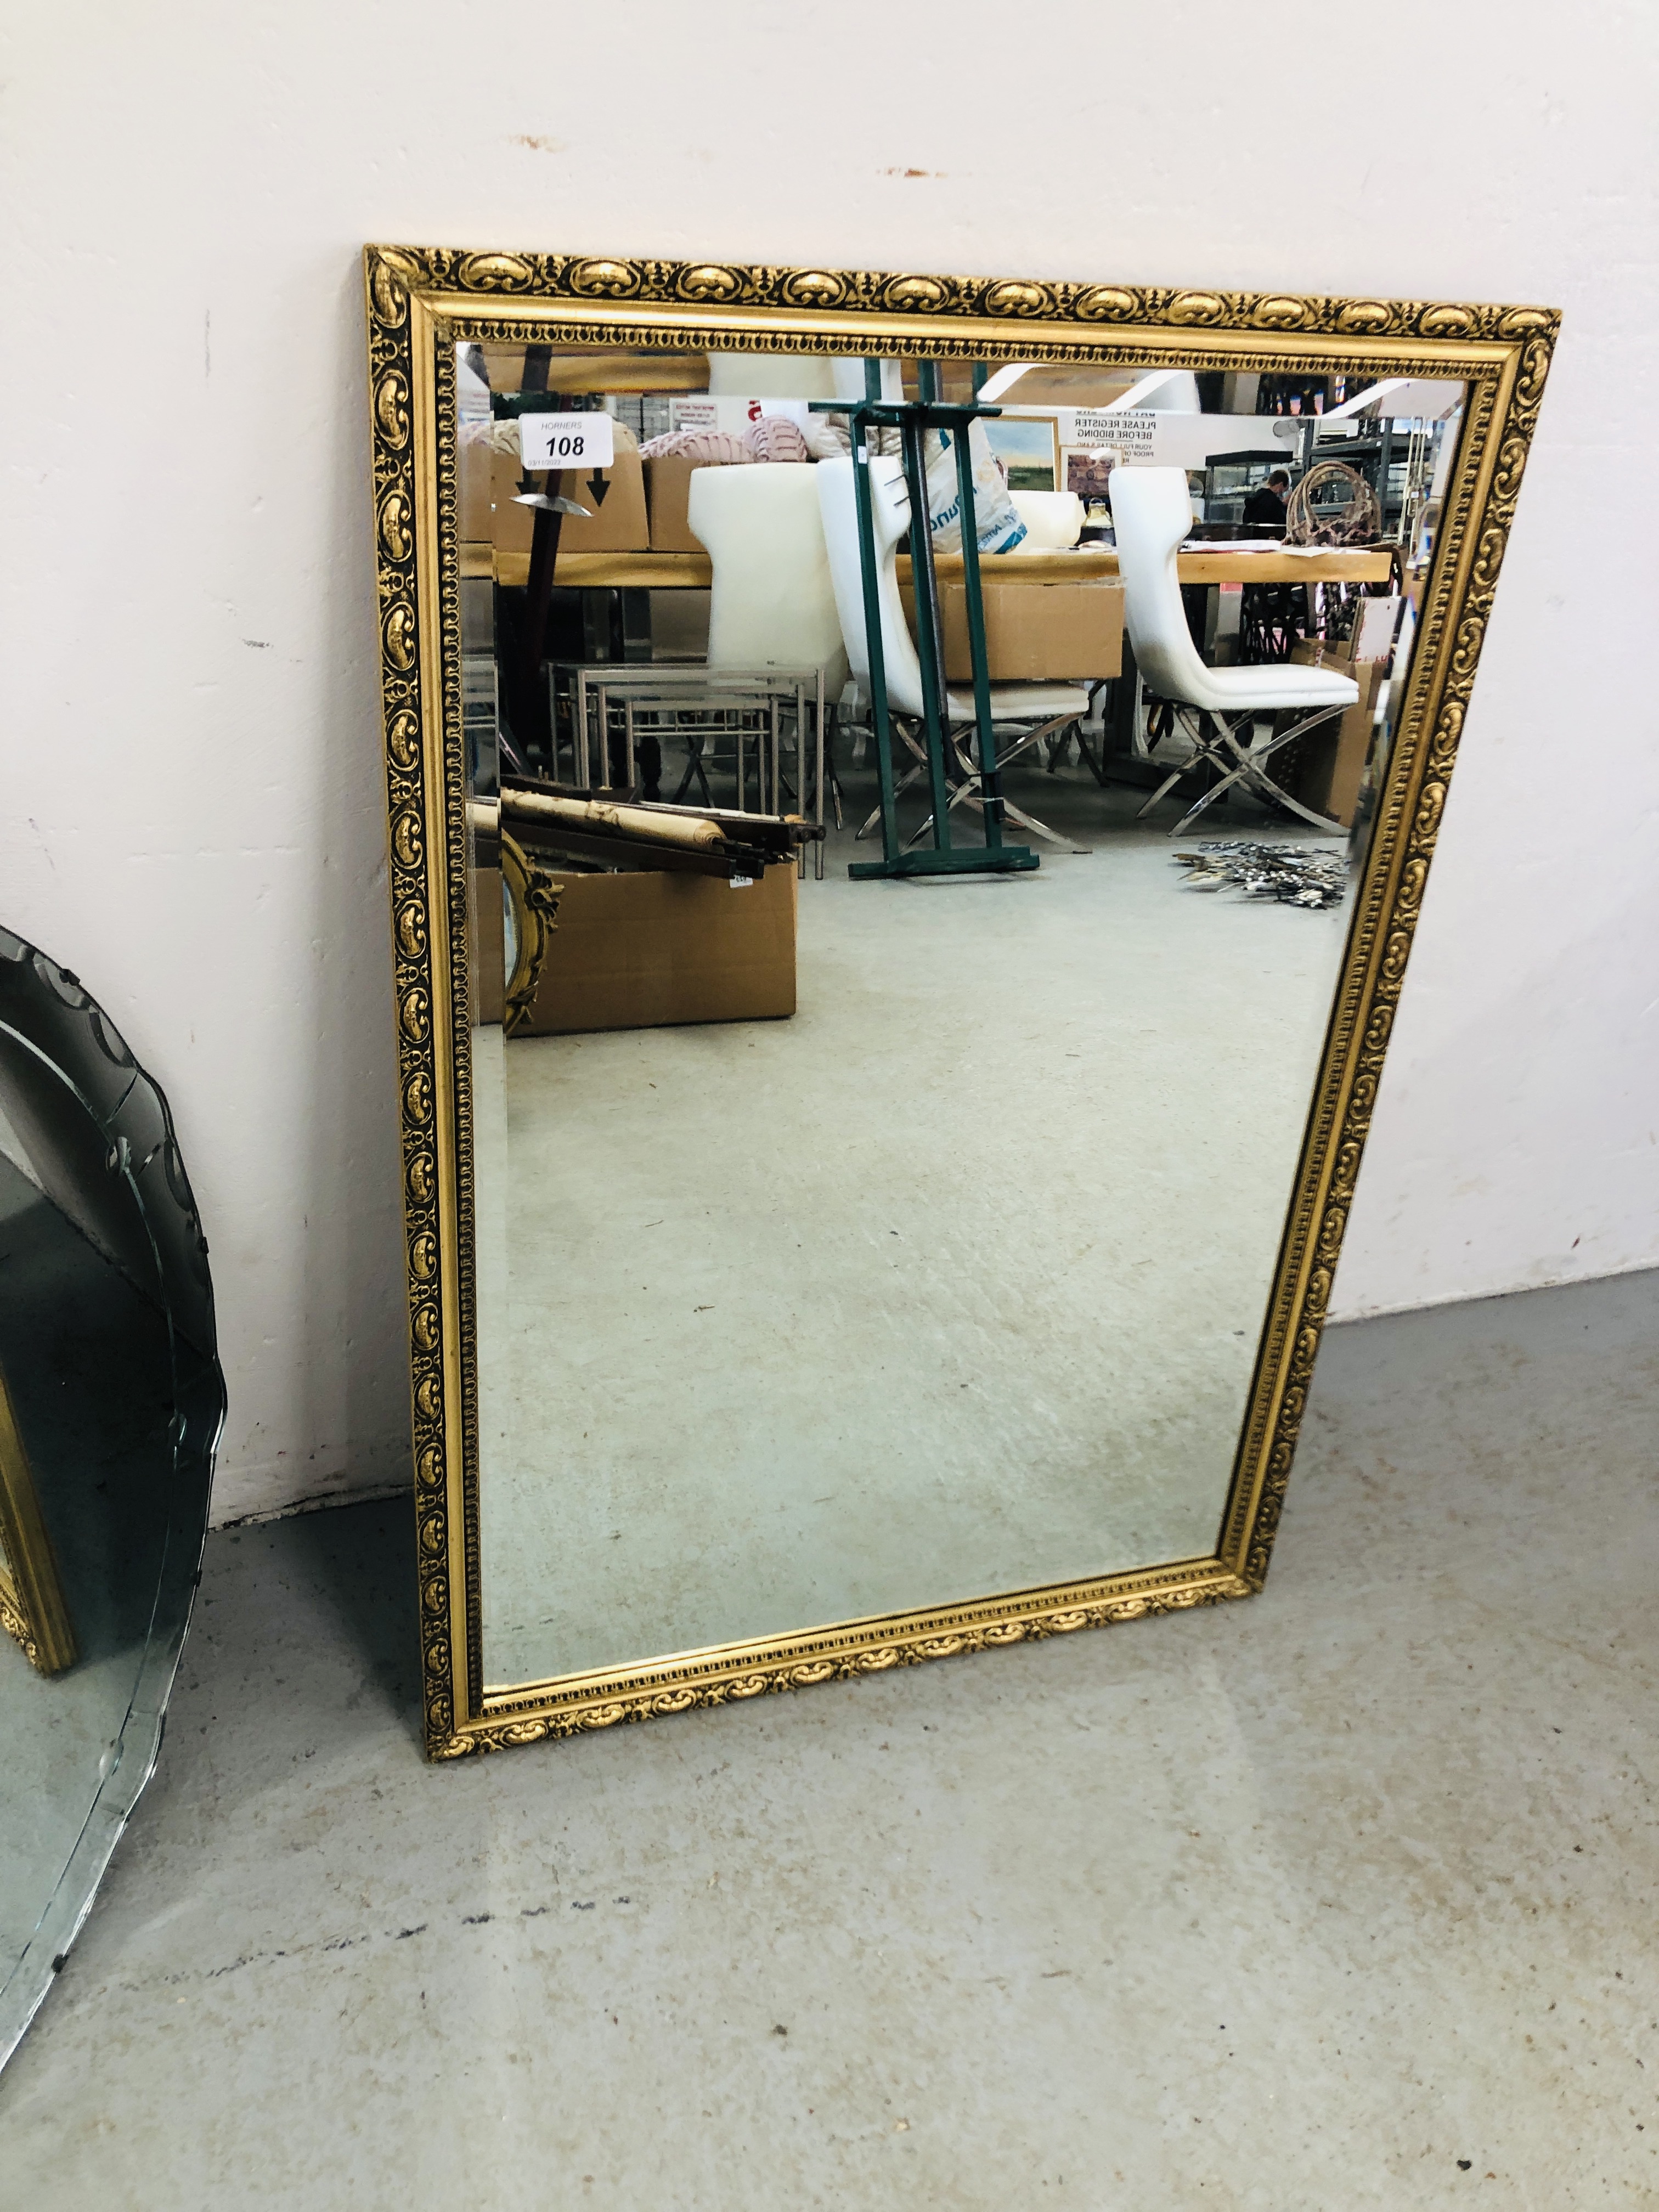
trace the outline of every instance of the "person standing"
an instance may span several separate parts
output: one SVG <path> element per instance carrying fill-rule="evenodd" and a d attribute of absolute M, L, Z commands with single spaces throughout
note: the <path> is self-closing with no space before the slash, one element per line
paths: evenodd
<path fill-rule="evenodd" d="M 1264 525 L 1282 527 L 1285 525 L 1290 479 L 1287 472 L 1280 468 L 1273 471 L 1265 483 L 1249 494 L 1244 503 L 1242 520 L 1247 525 Z"/>

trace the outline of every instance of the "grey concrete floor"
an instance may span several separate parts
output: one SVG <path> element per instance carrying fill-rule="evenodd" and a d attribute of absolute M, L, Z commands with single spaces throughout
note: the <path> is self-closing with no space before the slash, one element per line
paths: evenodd
<path fill-rule="evenodd" d="M 918 884 L 849 881 L 847 863 L 880 851 L 843 836 L 799 897 L 799 1010 L 794 1018 L 518 1040 L 503 1051 L 499 1028 L 476 1033 L 483 1677 L 499 1686 L 1207 1553 L 1219 1524 L 1349 916 L 1187 890 L 1166 830 L 1178 807 L 1137 824 L 1140 792 L 1101 789 L 1077 767 L 1010 778 L 1022 801 L 1076 840 L 1027 876 Z"/>
<path fill-rule="evenodd" d="M 1659 1644 L 1654 1429 L 1659 1277 L 1647 1276 L 1351 1326 L 1328 1340 L 1270 1586 L 1255 1601 L 429 1771 L 416 1743 L 410 1529 L 398 1509 L 360 1507 L 215 1538 L 162 1762 L 82 1941 L 0 2089 L 0 2160 L 8 2204 L 52 2208 L 644 2208 L 1185 2206 L 1316 2212 L 1481 2203 L 1548 2211 L 1651 2202 L 1659 2192 L 1659 2016 L 1653 1720 Z"/>

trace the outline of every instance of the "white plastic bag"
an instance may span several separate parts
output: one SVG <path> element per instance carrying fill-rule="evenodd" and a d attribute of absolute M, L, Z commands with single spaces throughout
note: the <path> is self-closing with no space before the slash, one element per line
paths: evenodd
<path fill-rule="evenodd" d="M 982 421 L 969 423 L 969 438 L 977 545 L 982 554 L 1012 552 L 1027 534 L 1011 498 L 1003 466 L 992 450 Z M 961 507 L 957 453 L 952 433 L 941 431 L 927 434 L 927 485 L 933 546 L 936 553 L 959 552 L 962 542 Z"/>

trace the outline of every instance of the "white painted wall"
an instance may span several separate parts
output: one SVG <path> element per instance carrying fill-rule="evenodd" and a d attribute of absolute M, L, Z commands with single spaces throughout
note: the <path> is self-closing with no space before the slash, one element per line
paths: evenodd
<path fill-rule="evenodd" d="M 85 975 L 171 1095 L 211 1240 L 231 1403 L 216 1509 L 223 1517 L 398 1478 L 406 1434 L 357 249 L 369 237 L 1550 302 L 1567 315 L 1344 1262 L 1342 1314 L 1493 1291 L 1658 1261 L 1654 659 L 1655 10 L 1591 0 L 1565 35 L 1539 0 L 1329 13 L 1281 50 L 1233 0 L 1133 9 L 1098 0 L 962 8 L 632 3 L 610 11 L 307 0 L 145 9 L 65 0 L 9 13 L 0 65 L 0 198 L 5 226 L 0 916 Z M 531 27 L 564 21 L 586 42 L 543 60 Z M 1321 120 L 1322 74 L 1345 120 Z"/>

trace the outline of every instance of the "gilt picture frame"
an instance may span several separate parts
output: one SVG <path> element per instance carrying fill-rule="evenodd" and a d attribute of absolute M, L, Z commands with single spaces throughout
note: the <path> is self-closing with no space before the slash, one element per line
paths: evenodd
<path fill-rule="evenodd" d="M 0 1370 L 0 1625 L 40 1674 L 49 1675 L 63 1672 L 75 1662 L 77 1647 L 57 1561 L 40 1506 L 37 1486 L 3 1370 Z"/>
<path fill-rule="evenodd" d="M 363 257 L 407 1279 L 423 1699 L 428 1751 L 441 1760 L 1247 1596 L 1267 1576 L 1354 1188 L 1559 319 L 1546 307 L 375 245 Z M 662 1656 L 542 1683 L 489 1684 L 483 1678 L 454 349 L 560 339 L 582 345 L 1462 380 L 1465 406 L 1420 610 L 1415 653 L 1353 908 L 1229 1488 L 1212 1548 L 1201 1556 Z"/>
<path fill-rule="evenodd" d="M 1002 465 L 1011 490 L 1062 491 L 1068 489 L 1062 480 L 1057 420 L 1054 414 L 1026 414 L 1010 409 L 986 424 L 986 434 L 992 450 Z"/>

